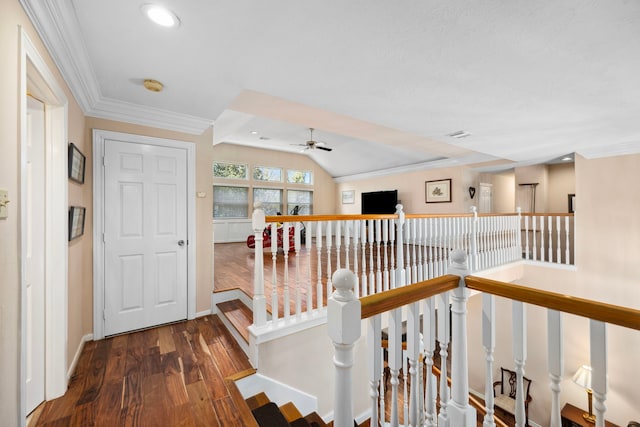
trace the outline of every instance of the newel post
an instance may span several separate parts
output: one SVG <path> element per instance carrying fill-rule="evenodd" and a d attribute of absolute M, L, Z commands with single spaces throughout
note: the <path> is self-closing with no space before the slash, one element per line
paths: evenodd
<path fill-rule="evenodd" d="M 451 426 L 470 427 L 476 427 L 476 411 L 469 403 L 468 366 L 467 349 L 467 302 L 469 292 L 464 283 L 464 277 L 469 274 L 467 262 L 467 256 L 464 250 L 453 250 L 451 256 L 452 263 L 449 269 L 449 274 L 460 275 L 460 284 L 452 293 L 452 347 L 451 356 L 452 360 L 451 377 L 451 397 L 447 409 Z"/>
<path fill-rule="evenodd" d="M 252 217 L 252 228 L 254 232 L 255 240 L 254 278 L 253 316 L 254 325 L 259 327 L 266 324 L 266 298 L 264 294 L 264 279 L 263 256 L 263 231 L 266 225 L 265 214 L 261 202 L 257 202 Z"/>
<path fill-rule="evenodd" d="M 353 364 L 353 349 L 355 342 L 361 337 L 361 308 L 360 301 L 356 299 L 353 290 L 358 280 L 354 273 L 346 269 L 339 269 L 333 275 L 332 280 L 335 290 L 327 301 L 327 321 L 329 337 L 333 342 L 335 353 L 333 360 L 335 367 L 334 412 L 334 427 L 352 427 L 354 422 L 352 398 L 352 379 L 351 371 Z"/>

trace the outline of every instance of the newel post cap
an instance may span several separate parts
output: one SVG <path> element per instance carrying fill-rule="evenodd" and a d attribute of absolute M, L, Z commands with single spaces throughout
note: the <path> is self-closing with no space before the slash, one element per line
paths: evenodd
<path fill-rule="evenodd" d="M 262 202 L 258 201 L 254 206 L 254 210 L 252 214 L 252 227 L 255 232 L 260 232 L 265 228 L 266 224 L 265 212 L 262 208 Z"/>
<path fill-rule="evenodd" d="M 328 334 L 334 343 L 345 344 L 352 344 L 356 342 L 361 335 L 361 308 L 360 301 L 354 296 L 353 289 L 357 282 L 357 278 L 355 274 L 349 270 L 345 269 L 339 269 L 332 275 L 332 284 L 336 289 L 327 302 Z"/>

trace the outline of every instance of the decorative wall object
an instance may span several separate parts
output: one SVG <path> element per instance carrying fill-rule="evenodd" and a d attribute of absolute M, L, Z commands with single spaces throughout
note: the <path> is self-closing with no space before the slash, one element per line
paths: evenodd
<path fill-rule="evenodd" d="M 84 184 L 86 158 L 78 148 L 71 142 L 68 149 L 68 178 L 81 184 Z"/>
<path fill-rule="evenodd" d="M 342 204 L 354 204 L 355 202 L 355 190 L 350 190 L 346 191 L 342 191 Z"/>
<path fill-rule="evenodd" d="M 568 212 L 570 213 L 574 213 L 575 211 L 575 194 L 568 194 Z"/>
<path fill-rule="evenodd" d="M 476 188 L 472 186 L 471 185 L 468 189 L 471 200 L 472 199 L 474 198 L 476 192 Z"/>
<path fill-rule="evenodd" d="M 426 203 L 446 203 L 452 201 L 451 192 L 451 179 L 442 179 L 444 180 L 426 181 L 425 184 L 425 197 Z"/>
<path fill-rule="evenodd" d="M 86 208 L 82 207 L 71 206 L 69 209 L 68 240 L 70 241 L 83 235 L 84 231 L 85 216 Z"/>

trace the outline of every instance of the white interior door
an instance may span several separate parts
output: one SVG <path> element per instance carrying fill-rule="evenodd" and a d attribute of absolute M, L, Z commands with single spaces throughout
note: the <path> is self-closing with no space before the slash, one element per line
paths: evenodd
<path fill-rule="evenodd" d="M 111 335 L 187 318 L 187 151 L 184 149 L 113 140 L 106 140 L 104 150 L 104 288 L 104 334 Z"/>
<path fill-rule="evenodd" d="M 26 175 L 25 214 L 26 222 L 23 226 L 25 263 L 24 274 L 26 306 L 26 342 L 25 365 L 26 389 L 26 412 L 30 414 L 45 398 L 45 281 L 45 165 L 44 157 L 45 149 L 45 133 L 44 104 L 28 96 L 27 105 Z"/>
<path fill-rule="evenodd" d="M 486 183 L 480 183 L 479 188 L 480 188 L 479 207 L 479 213 L 491 213 L 493 210 L 493 202 L 492 189 L 493 185 Z"/>

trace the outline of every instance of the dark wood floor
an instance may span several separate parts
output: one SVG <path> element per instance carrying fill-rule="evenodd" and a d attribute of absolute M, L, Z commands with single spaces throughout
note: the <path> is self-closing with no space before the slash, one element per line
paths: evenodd
<path fill-rule="evenodd" d="M 62 397 L 45 403 L 32 415 L 31 426 L 224 426 L 243 426 L 223 379 L 251 367 L 246 356 L 215 315 L 201 318 L 87 343 L 84 348 L 66 394 Z"/>

